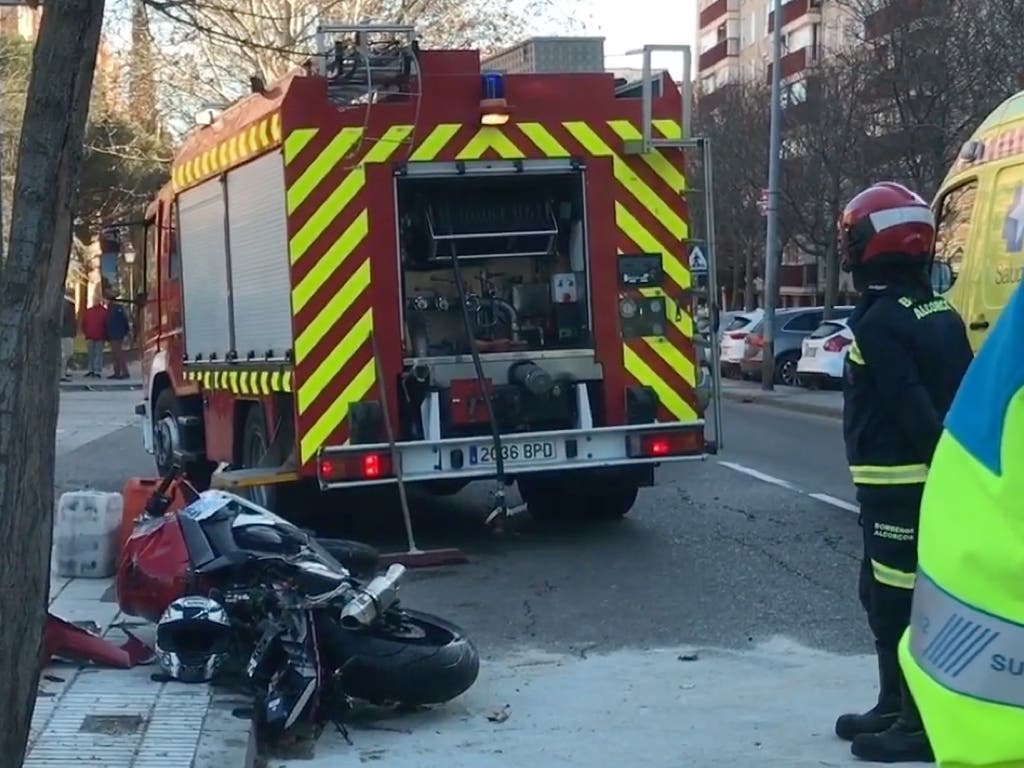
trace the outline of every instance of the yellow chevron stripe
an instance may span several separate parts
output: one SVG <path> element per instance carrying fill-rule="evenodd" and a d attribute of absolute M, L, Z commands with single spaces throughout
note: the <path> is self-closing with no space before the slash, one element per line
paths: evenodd
<path fill-rule="evenodd" d="M 652 152 L 639 155 L 643 160 L 674 192 L 681 193 L 685 186 L 685 179 L 682 173 L 659 151 L 655 148 Z M 622 139 L 633 141 L 642 140 L 642 134 L 633 124 L 625 120 L 613 120 L 608 123 L 612 130 Z"/>
<path fill-rule="evenodd" d="M 668 119 L 656 119 L 652 121 L 655 128 L 662 134 L 664 138 L 673 139 L 681 138 L 681 130 L 680 123 L 674 120 Z"/>
<path fill-rule="evenodd" d="M 236 135 L 230 138 L 227 143 L 228 145 L 228 160 L 230 165 L 234 165 L 237 164 L 239 158 L 238 151 L 238 136 Z"/>
<path fill-rule="evenodd" d="M 696 419 L 696 411 L 677 393 L 627 345 L 623 343 L 623 360 L 625 369 L 642 385 L 649 386 L 655 391 L 661 404 L 679 421 L 688 421 Z"/>
<path fill-rule="evenodd" d="M 643 337 L 643 342 L 660 357 L 690 385 L 694 386 L 696 382 L 695 369 L 692 361 L 687 358 L 682 352 L 665 337 Z"/>
<path fill-rule="evenodd" d="M 281 141 L 281 132 L 282 128 L 281 123 L 281 116 L 279 112 L 274 112 L 270 119 L 270 135 L 273 142 L 276 143 Z"/>
<path fill-rule="evenodd" d="M 338 163 L 347 155 L 363 133 L 362 127 L 343 128 L 309 165 L 287 191 L 287 211 L 290 215 L 315 189 Z"/>
<path fill-rule="evenodd" d="M 291 239 L 289 249 L 291 263 L 295 264 L 308 250 L 328 225 L 343 211 L 365 184 L 365 169 L 360 166 L 348 174 L 344 179 Z"/>
<path fill-rule="evenodd" d="M 279 371 L 273 371 L 270 375 L 270 386 L 273 391 L 282 391 L 282 387 L 281 374 Z"/>
<path fill-rule="evenodd" d="M 382 137 L 376 139 L 373 145 L 366 153 L 362 163 L 371 164 L 384 162 L 397 150 L 398 146 L 406 142 L 413 129 L 412 125 L 397 125 L 389 128 Z"/>
<path fill-rule="evenodd" d="M 305 412 L 352 357 L 369 338 L 373 327 L 372 309 L 368 309 L 339 343 L 300 387 L 298 394 L 298 410 L 300 414 Z"/>
<path fill-rule="evenodd" d="M 259 374 L 260 379 L 259 384 L 260 391 L 267 395 L 275 390 L 270 385 L 271 376 L 270 372 L 264 371 Z"/>
<path fill-rule="evenodd" d="M 261 148 L 267 147 L 271 142 L 269 130 L 269 120 L 265 118 L 259 122 L 259 133 L 258 131 L 259 144 Z"/>
<path fill-rule="evenodd" d="M 367 236 L 369 231 L 369 220 L 368 213 L 365 208 L 331 246 L 323 257 L 319 259 L 293 290 L 292 295 L 292 303 L 293 313 L 298 313 L 327 281 L 334 271 L 341 267 L 347 258 Z"/>
<path fill-rule="evenodd" d="M 314 456 L 316 451 L 345 418 L 350 404 L 362 400 L 375 384 L 375 362 L 370 360 L 312 427 L 303 437 L 300 443 L 301 462 L 304 463 Z"/>
<path fill-rule="evenodd" d="M 301 333 L 295 341 L 295 355 L 297 361 L 305 360 L 316 345 L 343 315 L 345 311 L 361 294 L 370 285 L 370 261 L 366 259 L 340 290 L 317 316 Z"/>
<path fill-rule="evenodd" d="M 662 224 L 671 235 L 681 241 L 686 238 L 688 229 L 682 218 L 644 182 L 636 174 L 587 124 L 580 122 L 568 122 L 563 124 L 590 154 L 599 157 L 611 157 L 613 162 L 613 173 L 617 181 L 631 193 L 636 200 L 650 212 L 652 216 Z"/>
<path fill-rule="evenodd" d="M 283 373 L 283 381 L 282 383 L 283 391 L 288 392 L 292 391 L 293 387 L 293 372 L 290 370 L 288 370 Z"/>
<path fill-rule="evenodd" d="M 661 253 L 663 257 L 663 268 L 681 288 L 691 287 L 691 279 L 689 270 L 654 237 L 641 224 L 622 204 L 615 201 L 615 217 L 617 226 L 644 252 L 653 253 Z"/>
<path fill-rule="evenodd" d="M 314 128 L 306 128 L 292 131 L 285 140 L 283 150 L 284 160 L 285 164 L 290 164 L 297 156 L 305 146 L 309 144 L 318 133 L 318 129 Z"/>
<path fill-rule="evenodd" d="M 308 250 L 325 229 L 352 201 L 365 184 L 366 178 L 365 167 L 361 164 L 346 176 L 342 183 L 338 185 L 310 218 L 291 239 L 289 245 L 289 254 L 292 265 L 296 263 Z M 366 162 L 378 163 L 386 161 L 402 142 L 396 137 L 408 135 L 409 126 L 397 126 L 385 133 L 384 140 L 377 142 L 366 154 Z"/>
<path fill-rule="evenodd" d="M 546 128 L 539 123 L 531 122 L 529 123 L 518 123 L 517 126 L 521 131 L 546 157 L 567 157 L 571 155 Z"/>
<path fill-rule="evenodd" d="M 457 159 L 463 160 L 468 159 L 478 159 L 489 149 L 494 149 L 502 159 L 520 159 L 525 157 L 521 150 L 504 135 L 500 129 L 492 126 L 485 126 L 480 128 L 474 136 L 457 155 Z"/>
<path fill-rule="evenodd" d="M 429 161 L 435 158 L 460 129 L 460 124 L 438 124 L 428 136 L 412 153 L 410 157 L 410 161 Z"/>
<path fill-rule="evenodd" d="M 241 394 L 249 394 L 248 379 L 248 371 L 239 371 L 237 379 L 238 392 Z"/>
<path fill-rule="evenodd" d="M 238 145 L 238 150 L 240 157 L 245 158 L 250 154 L 255 151 L 256 147 L 250 147 L 248 140 L 249 133 L 247 130 L 243 130 L 237 135 Z"/>

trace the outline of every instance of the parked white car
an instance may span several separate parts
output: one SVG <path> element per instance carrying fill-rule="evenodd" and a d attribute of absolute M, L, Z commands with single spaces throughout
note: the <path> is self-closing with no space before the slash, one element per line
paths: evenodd
<path fill-rule="evenodd" d="M 723 324 L 720 334 L 720 366 L 722 375 L 729 377 L 739 377 L 740 371 L 740 364 L 744 357 L 747 335 L 763 317 L 763 309 L 754 310 L 734 313 L 730 321 Z"/>
<path fill-rule="evenodd" d="M 797 365 L 797 375 L 799 383 L 803 386 L 839 385 L 842 381 L 846 358 L 849 353 L 854 337 L 846 319 L 836 318 L 824 321 L 807 337 L 802 341 L 801 355 Z"/>

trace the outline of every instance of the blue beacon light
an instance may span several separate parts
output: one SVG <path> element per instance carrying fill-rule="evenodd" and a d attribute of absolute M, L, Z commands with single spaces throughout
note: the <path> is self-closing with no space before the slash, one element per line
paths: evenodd
<path fill-rule="evenodd" d="M 482 97 L 480 102 L 481 124 L 493 126 L 506 124 L 509 119 L 509 109 L 505 97 L 503 74 L 495 72 L 484 72 L 482 76 Z"/>

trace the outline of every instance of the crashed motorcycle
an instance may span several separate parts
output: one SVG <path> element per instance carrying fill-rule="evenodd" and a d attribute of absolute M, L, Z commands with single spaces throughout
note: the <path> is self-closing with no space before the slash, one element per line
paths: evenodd
<path fill-rule="evenodd" d="M 117 600 L 123 612 L 157 623 L 157 655 L 165 672 L 182 680 L 207 680 L 216 675 L 222 659 L 242 659 L 243 674 L 255 696 L 255 718 L 268 735 L 281 734 L 300 722 L 337 721 L 355 699 L 378 705 L 426 705 L 444 703 L 463 693 L 475 682 L 479 669 L 479 653 L 459 628 L 440 618 L 401 607 L 397 590 L 405 568 L 397 563 L 364 584 L 340 560 L 353 557 L 351 547 L 342 547 L 339 557 L 311 534 L 241 496 L 219 490 L 195 491 L 173 467 L 152 495 L 122 551 L 116 579 Z M 170 512 L 173 492 L 184 495 L 184 505 Z"/>

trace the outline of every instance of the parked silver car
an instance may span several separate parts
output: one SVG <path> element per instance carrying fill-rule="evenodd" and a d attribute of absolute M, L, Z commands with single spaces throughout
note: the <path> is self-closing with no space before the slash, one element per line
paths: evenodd
<path fill-rule="evenodd" d="M 790 386 L 797 385 L 797 365 L 800 358 L 802 341 L 822 323 L 824 311 L 823 307 L 786 308 L 776 312 L 775 340 L 774 345 L 775 371 L 775 383 Z M 763 354 L 763 325 L 764 321 L 763 316 L 747 335 L 743 359 L 740 364 L 740 369 L 744 378 L 756 378 L 760 376 Z M 850 306 L 833 307 L 833 318 L 848 318 L 854 308 Z"/>

